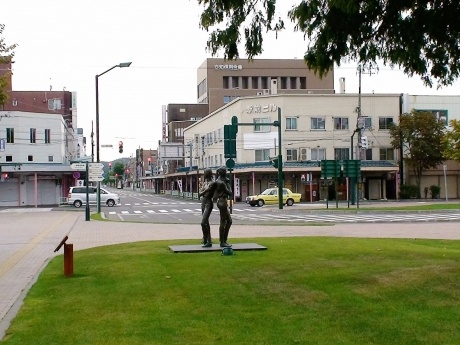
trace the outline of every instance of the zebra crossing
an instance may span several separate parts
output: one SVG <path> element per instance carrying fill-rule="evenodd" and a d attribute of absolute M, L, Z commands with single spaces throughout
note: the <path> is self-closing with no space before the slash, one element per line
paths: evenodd
<path fill-rule="evenodd" d="M 110 215 L 115 215 L 119 214 L 124 215 L 155 214 L 165 214 L 188 213 L 197 213 L 201 214 L 201 207 L 197 208 L 186 208 L 176 209 L 172 208 L 164 209 L 158 209 L 134 210 L 112 211 L 106 212 Z M 233 208 L 233 214 L 241 212 L 256 212 L 256 209 L 245 209 Z"/>
<path fill-rule="evenodd" d="M 415 213 L 390 212 L 386 213 L 372 213 L 368 212 L 358 213 L 328 213 L 322 212 L 300 213 L 261 212 L 256 208 L 239 208 L 233 208 L 232 219 L 256 222 L 278 222 L 301 223 L 393 223 L 416 222 L 431 222 L 460 221 L 460 213 L 456 212 Z M 190 207 L 188 208 L 177 208 L 134 210 L 112 211 L 108 212 L 109 215 L 120 215 L 125 216 L 134 215 L 151 215 L 194 214 L 201 214 L 201 207 Z M 189 203 L 198 205 L 198 203 Z"/>
<path fill-rule="evenodd" d="M 416 222 L 425 222 L 460 221 L 460 213 L 428 213 L 424 214 L 414 213 L 367 213 L 353 214 L 345 213 L 341 214 L 323 213 L 311 213 L 309 214 L 288 214 L 284 215 L 276 214 L 255 214 L 240 216 L 239 219 L 244 219 L 249 221 L 266 222 L 272 222 L 276 221 L 283 222 L 323 223 L 393 223 Z"/>

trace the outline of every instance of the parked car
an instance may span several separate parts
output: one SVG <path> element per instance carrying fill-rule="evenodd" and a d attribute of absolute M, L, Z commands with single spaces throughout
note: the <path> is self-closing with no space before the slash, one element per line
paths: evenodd
<path fill-rule="evenodd" d="M 86 204 L 86 186 L 82 187 L 70 187 L 69 190 L 67 204 L 72 205 L 77 208 L 81 207 L 82 205 Z M 100 201 L 101 205 L 106 205 L 110 207 L 120 204 L 120 197 L 116 194 L 110 192 L 103 188 L 100 188 Z M 92 186 L 88 186 L 88 192 L 89 204 L 97 204 L 97 188 Z"/>
<path fill-rule="evenodd" d="M 278 188 L 269 188 L 264 191 L 260 194 L 246 197 L 246 203 L 252 206 L 257 206 L 261 207 L 265 204 L 279 204 L 278 192 Z M 295 203 L 299 203 L 301 199 L 301 193 L 294 193 L 289 189 L 283 187 L 283 203 L 287 205 L 287 206 L 291 206 Z"/>

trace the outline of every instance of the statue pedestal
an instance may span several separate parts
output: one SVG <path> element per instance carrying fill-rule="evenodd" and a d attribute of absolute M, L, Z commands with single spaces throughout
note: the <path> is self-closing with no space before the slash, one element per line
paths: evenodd
<path fill-rule="evenodd" d="M 175 253 L 187 253 L 204 252 L 217 251 L 221 252 L 223 248 L 217 243 L 212 245 L 212 247 L 207 247 L 203 248 L 201 244 L 191 245 L 175 245 L 169 246 L 170 250 Z M 233 251 L 262 250 L 267 250 L 267 247 L 254 243 L 232 243 L 232 247 L 231 247 Z"/>

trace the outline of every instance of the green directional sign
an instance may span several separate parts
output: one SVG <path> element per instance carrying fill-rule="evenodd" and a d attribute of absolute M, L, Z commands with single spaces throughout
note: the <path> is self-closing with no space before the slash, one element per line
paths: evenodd
<path fill-rule="evenodd" d="M 236 139 L 237 127 L 232 125 L 224 125 L 224 157 L 227 158 L 236 158 Z"/>
<path fill-rule="evenodd" d="M 321 177 L 324 178 L 333 178 L 340 177 L 340 172 L 341 166 L 339 161 L 333 160 L 322 160 L 321 163 Z"/>
<path fill-rule="evenodd" d="M 343 163 L 343 176 L 352 178 L 356 178 L 360 177 L 361 164 L 361 160 L 344 160 Z"/>

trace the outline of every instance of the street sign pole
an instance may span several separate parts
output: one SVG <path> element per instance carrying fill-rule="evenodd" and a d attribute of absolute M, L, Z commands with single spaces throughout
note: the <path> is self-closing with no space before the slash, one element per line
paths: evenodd
<path fill-rule="evenodd" d="M 89 171 L 88 162 L 86 162 L 86 196 L 85 215 L 85 221 L 90 221 L 90 216 L 89 197 Z"/>

